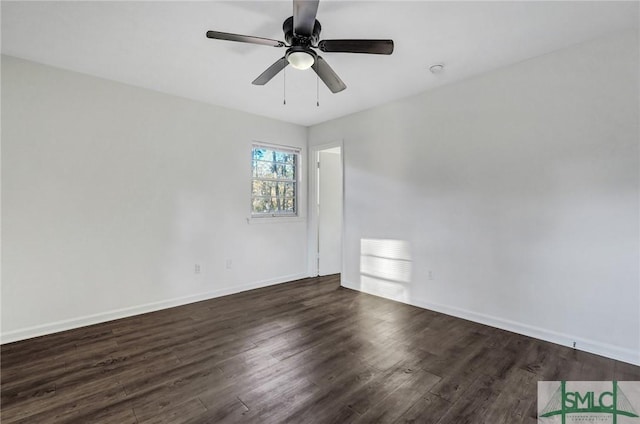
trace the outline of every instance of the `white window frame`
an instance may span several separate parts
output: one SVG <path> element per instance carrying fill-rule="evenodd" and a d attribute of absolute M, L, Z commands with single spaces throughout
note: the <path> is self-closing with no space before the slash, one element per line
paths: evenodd
<path fill-rule="evenodd" d="M 301 198 L 301 183 L 302 161 L 302 149 L 297 147 L 253 141 L 250 147 L 250 187 L 249 196 L 250 202 L 249 207 L 250 217 L 251 221 L 256 220 L 282 220 L 296 218 L 300 218 Z M 253 182 L 256 179 L 253 174 L 253 162 L 254 158 L 253 153 L 255 148 L 263 148 L 285 153 L 290 153 L 295 154 L 295 158 L 294 171 L 295 179 L 291 180 L 294 184 L 294 197 L 295 213 L 255 213 L 253 209 Z"/>

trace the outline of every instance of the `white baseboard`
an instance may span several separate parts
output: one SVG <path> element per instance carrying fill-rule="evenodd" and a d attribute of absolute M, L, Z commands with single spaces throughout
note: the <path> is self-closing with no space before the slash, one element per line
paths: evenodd
<path fill-rule="evenodd" d="M 309 277 L 305 272 L 251 283 L 188 296 L 155 302 L 79 317 L 6 332 L 0 335 L 0 344 L 8 343 L 91 325 L 174 307 L 211 299 L 250 290 Z"/>
<path fill-rule="evenodd" d="M 342 279 L 341 284 L 344 287 L 400 302 L 479 323 L 523 335 L 572 348 L 575 341 L 575 349 L 595 354 L 635 365 L 640 365 L 640 352 L 613 345 L 569 335 L 538 327 L 532 326 L 522 323 L 480 313 L 451 306 L 433 303 L 419 299 L 412 299 L 405 301 L 383 296 L 378 293 L 372 292 L 362 288 L 358 285 Z"/>

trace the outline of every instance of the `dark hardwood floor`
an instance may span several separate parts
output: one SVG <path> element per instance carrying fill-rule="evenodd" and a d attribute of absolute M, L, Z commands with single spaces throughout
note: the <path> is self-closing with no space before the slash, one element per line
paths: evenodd
<path fill-rule="evenodd" d="M 537 380 L 640 380 L 640 368 L 578 351 L 339 287 L 338 275 L 298 281 L 10 344 L 1 347 L 1 423 L 216 423 L 220 422 L 261 423 L 401 423 L 454 424 L 475 423 L 498 424 L 536 423 Z"/>

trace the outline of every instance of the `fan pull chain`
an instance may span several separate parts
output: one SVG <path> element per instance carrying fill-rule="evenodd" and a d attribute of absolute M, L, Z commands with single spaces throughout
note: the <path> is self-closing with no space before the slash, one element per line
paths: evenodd
<path fill-rule="evenodd" d="M 286 105 L 286 68 L 284 68 L 283 71 L 283 105 Z"/>
<path fill-rule="evenodd" d="M 317 107 L 319 107 L 319 76 L 317 75 L 316 74 L 317 78 L 316 90 L 317 98 Z"/>

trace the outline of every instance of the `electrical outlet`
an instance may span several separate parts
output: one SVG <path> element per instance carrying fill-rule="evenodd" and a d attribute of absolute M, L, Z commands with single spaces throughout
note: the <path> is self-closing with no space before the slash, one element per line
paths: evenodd
<path fill-rule="evenodd" d="M 195 264 L 194 269 L 194 273 L 196 274 L 200 274 L 201 272 L 201 268 L 200 264 Z"/>
<path fill-rule="evenodd" d="M 226 269 L 231 269 L 233 264 L 232 265 L 232 261 L 231 259 L 227 259 L 225 265 Z"/>
<path fill-rule="evenodd" d="M 430 269 L 428 272 L 428 278 L 429 280 L 433 280 L 434 279 L 433 274 L 433 273 Z"/>

